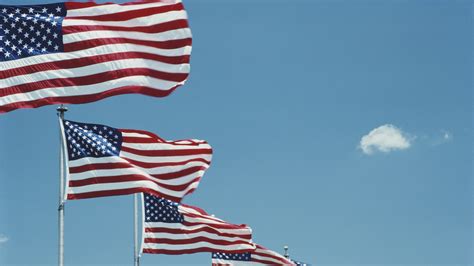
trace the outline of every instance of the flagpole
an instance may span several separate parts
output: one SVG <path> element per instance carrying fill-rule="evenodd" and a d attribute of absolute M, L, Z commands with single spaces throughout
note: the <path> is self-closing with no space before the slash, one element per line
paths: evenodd
<path fill-rule="evenodd" d="M 139 260 L 138 241 L 138 195 L 136 192 L 133 196 L 134 200 L 134 266 L 139 266 Z"/>
<path fill-rule="evenodd" d="M 59 232 L 58 241 L 58 266 L 64 266 L 64 172 L 65 174 L 64 167 L 64 160 L 65 154 L 63 142 L 63 133 L 61 129 L 64 117 L 64 113 L 68 110 L 63 104 L 57 108 L 57 113 L 59 118 L 60 126 L 60 163 L 59 186 L 59 196 L 58 219 L 58 234 Z"/>

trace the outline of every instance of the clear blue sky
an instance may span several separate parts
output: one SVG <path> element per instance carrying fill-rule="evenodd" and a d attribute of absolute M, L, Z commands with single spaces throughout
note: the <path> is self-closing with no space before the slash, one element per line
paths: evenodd
<path fill-rule="evenodd" d="M 232 222 L 249 224 L 253 228 L 255 241 L 278 252 L 287 243 L 294 258 L 320 265 L 471 265 L 473 261 L 473 160 L 472 1 L 278 1 L 201 1 L 185 1 L 194 37 L 191 74 L 188 83 L 168 98 L 155 98 L 138 95 L 120 96 L 89 104 L 71 105 L 66 117 L 72 120 L 107 124 L 119 128 L 134 128 L 152 131 L 167 139 L 198 138 L 207 140 L 214 148 L 213 162 L 197 191 L 184 201 Z M 57 259 L 58 129 L 54 105 L 42 108 L 16 111 L 0 115 L 0 265 L 55 265 Z M 132 195 L 66 202 L 65 259 L 67 265 L 132 265 Z M 358 146 L 361 138 L 372 130 L 386 124 L 392 124 L 402 131 L 409 145 L 394 151 L 366 154 Z M 210 265 L 210 254 L 183 256 L 143 255 L 141 265 Z M 0 0 L 1 4 L 20 3 L 14 0 Z M 40 3 L 40 1 L 24 0 L 22 4 Z"/>

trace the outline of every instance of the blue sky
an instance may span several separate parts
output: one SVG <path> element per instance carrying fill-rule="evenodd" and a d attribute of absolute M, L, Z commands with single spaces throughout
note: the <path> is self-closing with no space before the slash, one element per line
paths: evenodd
<path fill-rule="evenodd" d="M 120 96 L 89 104 L 71 105 L 66 117 L 72 120 L 107 124 L 114 127 L 150 130 L 167 139 L 198 138 L 207 140 L 214 148 L 213 162 L 197 191 L 184 200 L 230 222 L 250 224 L 256 242 L 279 252 L 286 243 L 293 258 L 319 265 L 469 265 L 473 264 L 472 167 L 473 114 L 472 75 L 472 1 L 262 1 L 185 1 L 194 37 L 190 80 L 169 97 L 160 99 L 138 95 Z M 58 128 L 54 105 L 42 108 L 16 111 L 0 116 L 0 265 L 52 265 L 56 263 L 58 175 Z M 132 195 L 66 202 L 65 259 L 67 265 L 132 265 Z M 143 255 L 141 265 L 210 265 L 209 253 L 183 256 Z M 0 0 L 0 4 L 13 4 L 19 1 Z M 32 4 L 40 1 L 26 0 L 21 4 Z"/>

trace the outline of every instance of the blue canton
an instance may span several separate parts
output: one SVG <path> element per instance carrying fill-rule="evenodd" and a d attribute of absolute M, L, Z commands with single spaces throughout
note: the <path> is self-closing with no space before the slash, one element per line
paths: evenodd
<path fill-rule="evenodd" d="M 249 252 L 242 253 L 238 254 L 234 254 L 217 252 L 218 253 L 212 253 L 212 258 L 217 259 L 229 260 L 240 261 L 250 261 L 251 259 L 251 253 Z"/>
<path fill-rule="evenodd" d="M 122 133 L 117 129 L 108 126 L 95 124 L 88 124 L 64 120 L 64 128 L 69 160 L 74 160 L 86 157 L 99 157 L 118 156 L 120 152 L 122 144 Z"/>
<path fill-rule="evenodd" d="M 176 223 L 180 223 L 184 222 L 184 216 L 178 211 L 179 204 L 175 202 L 165 199 L 148 194 L 144 193 L 145 212 L 145 216 L 146 222 L 153 222 Z"/>
<path fill-rule="evenodd" d="M 63 51 L 62 28 L 62 22 L 66 14 L 66 8 L 64 3 L 29 6 L 6 6 L 0 5 L 0 62 L 24 58 L 35 55 L 62 52 Z"/>

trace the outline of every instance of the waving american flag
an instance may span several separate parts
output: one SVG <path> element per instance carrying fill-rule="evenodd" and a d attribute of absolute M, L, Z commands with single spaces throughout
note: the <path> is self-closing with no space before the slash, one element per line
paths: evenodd
<path fill-rule="evenodd" d="M 187 19 L 187 14 L 180 0 L 155 0 L 121 4 L 77 3 L 73 2 L 27 6 L 0 6 L 0 114 L 20 108 L 33 108 L 49 104 L 64 103 L 83 103 L 95 101 L 114 95 L 130 93 L 139 93 L 159 97 L 167 96 L 176 88 L 184 83 L 188 77 L 192 38 Z"/>
<path fill-rule="evenodd" d="M 262 265 L 291 265 L 296 266 L 297 264 L 281 255 L 260 245 L 256 245 L 256 249 L 253 251 L 241 254 L 237 254 L 225 253 L 220 252 L 212 253 L 212 266 L 239 266 Z"/>
<path fill-rule="evenodd" d="M 67 199 L 79 199 L 146 192 L 179 202 L 183 197 L 196 189 L 205 171 L 209 166 L 212 158 L 212 147 L 204 141 L 191 139 L 189 140 L 169 141 L 164 140 L 152 133 L 140 130 L 119 129 L 104 125 L 83 123 L 65 120 L 62 126 L 68 155 L 68 170 Z"/>
<path fill-rule="evenodd" d="M 147 253 L 176 255 L 203 252 L 234 252 L 239 253 L 254 250 L 256 246 L 251 242 L 252 231 L 248 226 L 231 224 L 208 214 L 199 208 L 174 202 L 147 194 L 144 194 L 143 204 L 144 202 L 144 222 L 143 243 L 142 252 Z"/>

